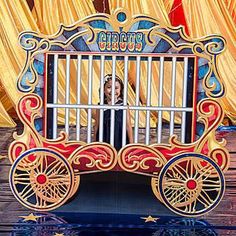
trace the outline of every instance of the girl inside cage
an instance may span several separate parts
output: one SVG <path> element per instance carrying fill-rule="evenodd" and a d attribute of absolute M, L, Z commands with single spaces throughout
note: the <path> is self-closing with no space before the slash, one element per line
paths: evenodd
<path fill-rule="evenodd" d="M 117 151 L 119 151 L 122 147 L 122 142 L 123 120 L 123 110 L 121 109 L 115 109 L 114 132 L 114 146 Z M 105 109 L 103 115 L 103 142 L 110 143 L 111 121 L 111 110 L 109 109 Z M 112 74 L 109 74 L 104 77 L 104 104 L 111 105 L 112 105 Z M 123 104 L 123 95 L 124 85 L 121 79 L 116 75 L 115 78 L 115 101 L 114 101 L 116 106 L 122 106 Z M 133 143 L 133 134 L 132 130 L 130 114 L 129 110 L 127 110 L 126 129 L 126 144 Z M 100 111 L 96 109 L 96 114 L 94 132 L 94 141 L 99 141 L 99 133 L 100 127 L 99 129 Z"/>

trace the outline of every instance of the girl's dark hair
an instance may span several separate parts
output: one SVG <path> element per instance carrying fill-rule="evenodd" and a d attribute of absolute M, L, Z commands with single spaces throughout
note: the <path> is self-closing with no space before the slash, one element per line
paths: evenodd
<path fill-rule="evenodd" d="M 121 88 L 119 99 L 120 97 L 123 101 L 124 86 L 123 82 L 120 78 L 119 76 L 115 75 L 115 81 L 119 83 Z M 112 80 L 112 74 L 107 74 L 104 78 L 104 88 L 105 86 L 108 82 L 108 81 Z M 104 94 L 104 100 L 105 100 L 107 99 L 105 93 Z"/>

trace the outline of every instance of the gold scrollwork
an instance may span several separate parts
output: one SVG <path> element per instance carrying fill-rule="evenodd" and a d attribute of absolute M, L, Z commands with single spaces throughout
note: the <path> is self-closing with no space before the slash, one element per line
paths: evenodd
<path fill-rule="evenodd" d="M 133 145 L 128 145 L 122 149 L 120 151 L 118 155 L 119 156 L 118 161 L 120 167 L 124 170 L 130 172 L 134 172 L 142 170 L 143 171 L 147 171 L 153 168 L 156 170 L 160 170 L 161 167 L 165 164 L 166 160 L 163 154 L 157 150 L 150 146 L 148 146 L 140 144 L 131 144 Z M 154 172 L 154 170 L 151 171 Z"/>
<path fill-rule="evenodd" d="M 86 169 L 84 170 L 96 168 L 95 169 L 97 170 L 104 171 L 112 170 L 110 169 L 114 168 L 117 162 L 117 153 L 115 149 L 110 145 L 106 143 L 92 143 L 84 146 L 82 146 L 78 148 L 72 153 L 68 159 L 68 160 L 71 164 L 72 165 L 79 166 L 81 167 L 77 169 Z"/>
<path fill-rule="evenodd" d="M 17 157 L 18 156 L 25 151 L 30 148 L 39 147 L 43 147 L 43 142 L 39 134 L 36 130 L 34 124 L 35 119 L 42 116 L 40 111 L 42 107 L 42 100 L 38 95 L 34 94 L 27 94 L 22 97 L 18 103 L 17 112 L 18 115 L 24 126 L 24 130 L 23 130 L 22 134 L 18 135 L 16 132 L 12 134 L 15 140 L 15 141 L 11 143 L 10 147 L 9 148 L 9 158 L 12 163 L 14 162 L 14 161 Z"/>
<path fill-rule="evenodd" d="M 223 110 L 221 106 L 216 100 L 210 99 L 204 99 L 198 103 L 197 109 L 198 111 L 199 117 L 198 121 L 204 123 L 205 129 L 202 135 L 195 145 L 194 151 L 198 153 L 203 153 L 214 159 L 224 172 L 228 169 L 229 165 L 229 153 L 226 148 L 224 148 L 225 144 L 226 144 L 225 140 L 219 141 L 217 141 L 215 136 L 215 132 L 219 125 L 222 121 L 224 116 L 224 114 Z"/>

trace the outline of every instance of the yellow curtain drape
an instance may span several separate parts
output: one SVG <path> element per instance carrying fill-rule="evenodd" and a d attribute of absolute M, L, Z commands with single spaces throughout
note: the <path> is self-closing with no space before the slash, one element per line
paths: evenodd
<path fill-rule="evenodd" d="M 218 64 L 218 69 L 220 76 L 224 82 L 226 86 L 226 96 L 222 100 L 222 104 L 225 111 L 228 117 L 236 124 L 236 110 L 235 95 L 236 73 L 236 28 L 233 20 L 230 14 L 224 1 L 218 0 L 201 0 L 201 4 L 199 4 L 199 0 L 193 0 L 189 1 L 183 1 L 183 7 L 190 34 L 193 37 L 201 37 L 208 34 L 212 34 L 216 33 L 220 34 L 226 38 L 227 44 L 227 48 L 225 52 L 219 57 Z"/>
<path fill-rule="evenodd" d="M 2 104 L 2 102 L 0 102 L 0 127 L 14 127 L 14 123 L 15 124 L 11 117 L 9 116 L 4 107 Z"/>
<path fill-rule="evenodd" d="M 163 1 L 167 14 L 169 14 L 172 8 L 174 1 L 175 0 L 163 0 Z"/>
<path fill-rule="evenodd" d="M 165 6 L 163 0 L 138 0 L 134 1 L 126 0 L 109 0 L 109 5 L 111 14 L 113 13 L 116 8 L 120 8 L 121 7 L 130 11 L 131 15 L 141 14 L 145 14 L 155 18 L 160 21 L 165 23 L 169 23 L 168 15 L 165 9 Z"/>
<path fill-rule="evenodd" d="M 47 0 L 34 0 L 34 7 L 32 11 L 32 14 L 38 26 L 41 33 L 50 35 L 57 32 L 61 23 L 65 25 L 70 25 L 77 21 L 82 19 L 92 14 L 96 13 L 92 0 L 79 1 L 77 0 L 66 0 L 62 1 L 54 0 L 49 1 Z"/>
<path fill-rule="evenodd" d="M 232 19 L 236 25 L 236 1 L 234 0 L 225 0 L 225 3 L 228 10 L 232 18 Z"/>
<path fill-rule="evenodd" d="M 16 104 L 20 96 L 17 90 L 16 85 L 16 79 L 24 65 L 25 56 L 25 52 L 20 48 L 17 41 L 19 33 L 24 30 L 38 30 L 36 25 L 26 2 L 27 1 L 9 0 L 0 0 L 0 57 L 2 58 L 0 61 L 0 82 L 3 87 L 8 98 L 7 102 L 8 102 L 7 106 L 15 107 Z M 5 105 L 0 107 L 0 124 L 7 126 L 14 126 L 15 124 L 10 118 L 4 108 L 7 104 L 3 104 Z M 0 99 L 1 101 L 7 98 L 5 97 L 1 97 Z"/>

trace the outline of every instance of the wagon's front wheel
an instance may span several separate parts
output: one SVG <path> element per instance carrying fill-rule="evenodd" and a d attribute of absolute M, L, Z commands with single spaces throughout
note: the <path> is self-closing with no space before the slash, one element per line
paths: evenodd
<path fill-rule="evenodd" d="M 158 187 L 159 192 L 164 204 L 172 211 L 180 215 L 191 217 L 199 216 L 208 212 L 215 208 L 223 197 L 225 186 L 225 182 L 223 173 L 219 167 L 214 161 L 203 155 L 194 153 L 186 153 L 175 157 L 166 163 L 166 164 L 160 172 L 159 176 Z"/>
<path fill-rule="evenodd" d="M 10 186 L 13 193 L 16 198 L 21 204 L 30 209 L 40 211 L 48 211 L 57 208 L 67 201 L 68 198 L 70 197 L 73 190 L 74 182 L 74 173 L 72 168 L 69 162 L 65 158 L 55 151 L 42 148 L 37 148 L 26 151 L 15 160 L 10 171 Z M 30 164 L 30 168 L 22 168 L 31 158 L 34 158 L 34 164 Z"/>

